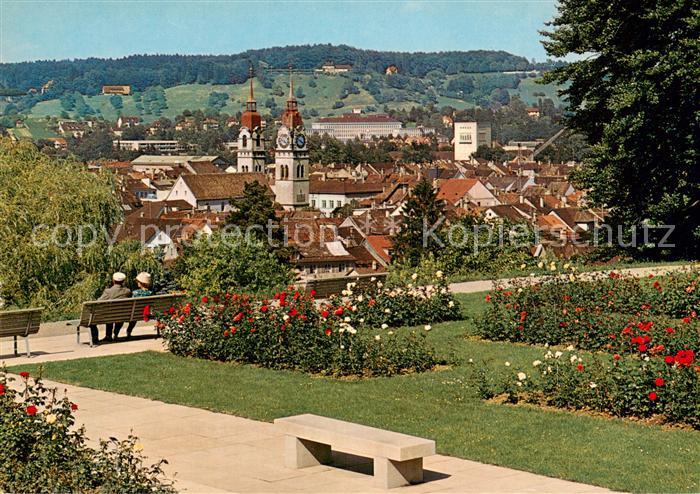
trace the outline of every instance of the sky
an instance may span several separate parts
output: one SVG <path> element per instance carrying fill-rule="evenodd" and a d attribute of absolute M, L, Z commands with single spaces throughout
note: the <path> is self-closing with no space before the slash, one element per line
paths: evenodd
<path fill-rule="evenodd" d="M 92 57 L 118 57 L 141 53 L 220 54 L 238 53 L 249 49 L 298 44 L 332 43 L 370 49 L 410 52 L 485 49 L 503 50 L 540 61 L 546 58 L 538 33 L 556 13 L 556 0 L 523 1 L 519 0 L 442 0 L 346 1 L 312 0 L 305 1 L 171 0 L 79 0 L 64 1 L 0 0 L 0 62 L 14 62 L 44 59 L 70 59 Z"/>

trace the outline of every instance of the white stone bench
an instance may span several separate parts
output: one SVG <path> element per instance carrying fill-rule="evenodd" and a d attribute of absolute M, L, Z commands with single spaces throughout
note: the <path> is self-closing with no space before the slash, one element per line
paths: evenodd
<path fill-rule="evenodd" d="M 331 463 L 331 449 L 355 455 L 373 458 L 375 483 L 380 487 L 388 489 L 423 481 L 423 457 L 435 454 L 435 441 L 422 438 L 310 414 L 305 414 L 277 419 L 274 422 L 278 430 L 286 435 L 285 446 L 285 466 L 296 469 Z"/>

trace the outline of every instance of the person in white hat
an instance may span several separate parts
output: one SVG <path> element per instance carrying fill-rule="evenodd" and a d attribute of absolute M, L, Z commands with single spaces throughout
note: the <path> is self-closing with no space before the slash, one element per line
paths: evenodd
<path fill-rule="evenodd" d="M 112 277 L 113 284 L 104 290 L 98 300 L 113 300 L 127 298 L 131 297 L 131 291 L 123 285 L 126 279 L 126 274 L 119 272 L 115 272 Z M 113 341 L 113 331 L 117 334 L 123 325 L 123 323 L 118 323 L 114 324 L 108 323 L 106 326 L 106 333 L 105 338 L 100 341 L 109 342 Z M 90 328 L 91 332 L 92 344 L 95 345 L 99 344 L 98 337 L 98 329 L 96 325 L 91 325 Z"/>
<path fill-rule="evenodd" d="M 146 272 L 142 272 L 137 275 L 135 279 L 137 287 L 132 293 L 132 297 L 144 297 L 154 295 L 151 290 L 152 278 L 150 274 Z M 136 325 L 136 322 L 130 322 L 127 328 L 127 339 L 131 338 L 133 329 Z M 120 329 L 115 329 L 114 338 L 116 340 Z"/>

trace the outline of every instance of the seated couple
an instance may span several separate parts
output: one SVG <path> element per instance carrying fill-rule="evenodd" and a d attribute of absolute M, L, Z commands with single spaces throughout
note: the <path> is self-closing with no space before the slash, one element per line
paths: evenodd
<path fill-rule="evenodd" d="M 123 299 L 133 297 L 143 297 L 152 295 L 151 286 L 151 275 L 145 272 L 141 272 L 136 276 L 135 281 L 137 288 L 132 291 L 124 285 L 127 277 L 124 273 L 118 272 L 113 274 L 112 279 L 113 284 L 104 290 L 98 300 L 112 300 Z M 98 339 L 98 329 L 96 325 L 90 325 L 92 344 L 97 345 L 102 342 L 111 342 L 116 340 L 121 329 L 125 323 L 108 323 L 106 326 L 106 332 L 105 337 L 101 340 Z M 127 328 L 127 339 L 129 339 L 137 322 L 130 322 Z"/>

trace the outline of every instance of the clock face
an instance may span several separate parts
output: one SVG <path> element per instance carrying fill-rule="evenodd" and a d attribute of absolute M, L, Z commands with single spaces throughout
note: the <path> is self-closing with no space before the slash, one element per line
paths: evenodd
<path fill-rule="evenodd" d="M 280 148 L 285 148 L 289 145 L 290 141 L 289 140 L 289 136 L 285 134 L 278 136 L 277 143 Z"/>
<path fill-rule="evenodd" d="M 295 143 L 297 147 L 302 148 L 304 147 L 306 143 L 306 139 L 304 135 L 302 134 L 300 134 L 296 136 Z"/>

